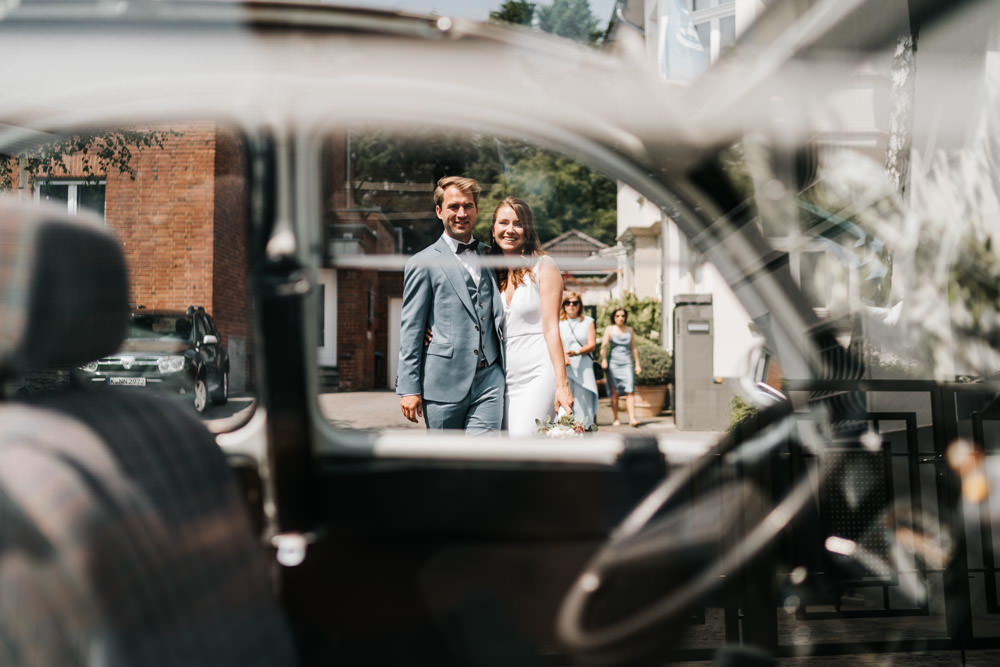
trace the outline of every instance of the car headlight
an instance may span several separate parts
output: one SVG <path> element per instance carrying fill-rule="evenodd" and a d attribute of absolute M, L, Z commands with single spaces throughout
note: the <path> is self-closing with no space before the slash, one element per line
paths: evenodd
<path fill-rule="evenodd" d="M 169 356 L 165 357 L 161 357 L 158 361 L 158 368 L 161 373 L 166 373 L 177 372 L 183 370 L 185 360 L 183 356 Z"/>
<path fill-rule="evenodd" d="M 89 373 L 96 373 L 98 369 L 98 361 L 91 361 L 79 367 L 82 370 Z"/>

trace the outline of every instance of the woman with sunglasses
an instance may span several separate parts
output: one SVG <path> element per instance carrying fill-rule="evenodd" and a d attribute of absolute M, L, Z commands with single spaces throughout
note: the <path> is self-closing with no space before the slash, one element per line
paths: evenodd
<path fill-rule="evenodd" d="M 565 294 L 560 315 L 560 332 L 565 354 L 566 372 L 574 399 L 573 409 L 576 420 L 588 427 L 595 422 L 598 408 L 598 392 L 594 370 L 593 352 L 596 348 L 596 331 L 594 321 L 591 317 L 584 315 L 581 294 L 572 291 Z"/>

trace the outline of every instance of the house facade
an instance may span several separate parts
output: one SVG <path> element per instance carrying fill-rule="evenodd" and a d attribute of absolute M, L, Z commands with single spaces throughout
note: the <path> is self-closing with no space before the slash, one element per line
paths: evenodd
<path fill-rule="evenodd" d="M 641 296 L 659 296 L 666 308 L 695 297 L 702 305 L 709 303 L 714 332 L 711 372 L 713 391 L 723 394 L 714 404 L 726 407 L 738 378 L 747 372 L 747 354 L 758 338 L 747 314 L 720 275 L 698 255 L 667 216 L 628 187 L 621 186 L 618 199 L 618 235 L 626 251 L 621 261 L 623 289 L 631 289 Z M 647 57 L 667 81 L 682 82 L 695 78 L 707 65 L 724 53 L 767 7 L 761 0 L 619 0 L 608 39 L 621 45 L 641 43 Z M 822 90 L 830 130 L 818 129 L 813 138 L 813 167 L 829 151 L 854 150 L 879 165 L 889 164 L 890 137 L 907 150 L 907 128 L 893 126 L 906 119 L 893 118 L 896 94 L 907 95 L 894 89 L 894 81 L 914 87 L 914 79 L 893 74 L 894 56 L 890 52 L 873 55 L 869 71 L 863 71 L 851 83 L 832 90 Z M 835 312 L 837 295 L 824 292 L 814 279 L 818 262 L 825 261 L 826 248 L 803 245 L 793 230 L 764 230 L 776 249 L 787 252 L 790 275 L 804 290 L 818 314 Z M 663 341 L 671 349 L 677 349 L 677 328 L 665 321 Z M 934 59 L 933 46 L 924 45 L 919 56 Z M 902 190 L 914 175 L 902 172 L 898 186 Z M 726 414 L 717 415 L 717 425 L 726 424 Z"/>

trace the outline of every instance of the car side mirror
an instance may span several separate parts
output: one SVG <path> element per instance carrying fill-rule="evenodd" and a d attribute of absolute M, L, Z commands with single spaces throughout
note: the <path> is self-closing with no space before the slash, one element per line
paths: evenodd
<path fill-rule="evenodd" d="M 218 338 L 214 335 L 210 334 L 206 334 L 202 340 L 202 344 L 208 345 L 213 344 L 218 344 Z"/>

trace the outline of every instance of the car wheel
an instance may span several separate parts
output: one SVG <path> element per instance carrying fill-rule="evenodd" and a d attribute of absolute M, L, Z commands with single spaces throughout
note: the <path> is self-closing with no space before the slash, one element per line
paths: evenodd
<path fill-rule="evenodd" d="M 222 375 L 222 376 L 218 393 L 213 398 L 213 403 L 219 405 L 224 405 L 227 403 L 229 395 L 229 374 L 226 370 Z"/>
<path fill-rule="evenodd" d="M 206 410 L 208 402 L 208 394 L 207 387 L 203 378 L 199 378 L 195 381 L 194 388 L 194 397 L 193 404 L 196 411 L 202 413 Z"/>

